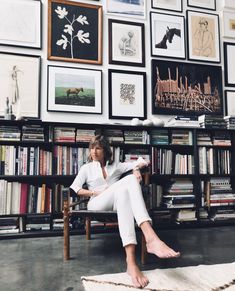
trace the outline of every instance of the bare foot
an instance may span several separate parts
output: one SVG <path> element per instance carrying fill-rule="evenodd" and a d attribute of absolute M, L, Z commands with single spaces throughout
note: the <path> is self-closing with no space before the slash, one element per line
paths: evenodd
<path fill-rule="evenodd" d="M 169 247 L 162 241 L 156 238 L 151 241 L 146 243 L 147 251 L 149 253 L 150 253 L 154 254 L 160 258 L 173 258 L 178 257 L 180 256 L 180 252 L 177 252 L 172 249 Z"/>
<path fill-rule="evenodd" d="M 128 263 L 127 266 L 127 274 L 131 276 L 132 282 L 136 288 L 144 288 L 149 282 L 148 278 L 143 274 L 135 263 Z"/>

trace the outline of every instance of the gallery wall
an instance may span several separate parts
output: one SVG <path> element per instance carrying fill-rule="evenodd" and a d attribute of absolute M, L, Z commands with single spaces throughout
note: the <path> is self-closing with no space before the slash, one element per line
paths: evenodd
<path fill-rule="evenodd" d="M 167 121 L 172 114 L 178 114 L 177 110 L 173 111 L 153 109 L 152 82 L 153 68 L 155 63 L 160 64 L 162 60 L 164 68 L 164 62 L 169 62 L 168 66 L 183 66 L 183 68 L 192 66 L 193 70 L 200 71 L 200 65 L 210 70 L 215 66 L 215 72 L 219 67 L 221 70 L 221 87 L 223 103 L 226 107 L 226 97 L 228 93 L 228 105 L 230 109 L 229 114 L 235 112 L 233 108 L 232 101 L 235 96 L 235 72 L 231 64 L 235 62 L 234 46 L 235 42 L 235 32 L 234 28 L 223 28 L 227 23 L 224 18 L 229 17 L 235 19 L 235 8 L 228 7 L 224 8 L 224 2 L 220 0 L 216 2 L 216 10 L 206 9 L 201 9 L 197 7 L 188 7 L 185 0 L 182 1 L 182 11 L 171 11 L 153 8 L 152 5 L 155 1 L 146 0 L 145 9 L 145 17 L 132 17 L 120 14 L 107 13 L 107 4 L 105 0 L 101 1 L 72 1 L 86 4 L 101 5 L 103 14 L 102 17 L 102 64 L 80 62 L 62 61 L 57 58 L 48 60 L 48 0 L 42 0 L 42 49 L 27 48 L 9 45 L 0 45 L 0 51 L 31 55 L 41 56 L 40 104 L 40 118 L 45 121 L 57 121 L 91 123 L 118 123 L 129 124 L 128 112 L 133 106 L 127 106 L 127 111 L 123 113 L 123 107 L 115 108 L 115 84 L 112 84 L 114 91 L 110 91 L 110 81 L 109 70 L 112 70 L 114 81 L 119 78 L 134 80 L 136 89 L 140 84 L 140 90 L 144 86 L 146 90 L 146 95 L 141 97 L 141 102 L 136 104 L 133 108 L 138 111 L 136 115 L 132 112 L 129 113 L 135 117 L 141 117 L 144 111 L 143 106 L 146 106 L 146 113 L 144 117 L 150 119 L 155 116 Z M 84 74 L 91 74 L 97 82 L 101 76 L 101 99 L 102 103 L 100 107 L 91 112 L 70 112 L 69 107 L 63 112 L 59 112 L 56 107 L 54 111 L 48 111 L 47 105 L 48 93 L 50 90 L 50 83 L 48 89 L 48 66 L 56 67 L 55 75 L 58 69 L 61 74 L 66 73 L 66 70 L 76 75 L 75 70 L 82 70 L 78 74 L 82 74 L 84 68 Z M 218 38 L 219 46 L 219 51 L 215 52 L 212 57 L 195 57 L 188 46 L 188 42 L 187 19 L 190 13 L 194 15 L 203 13 L 212 15 L 219 18 L 218 34 L 213 35 Z M 143 26 L 145 40 L 143 45 L 144 53 L 144 61 L 139 51 L 139 58 L 135 59 L 127 58 L 121 59 L 115 63 L 115 55 L 110 62 L 109 48 L 110 49 L 109 27 L 111 24 L 109 18 L 113 24 L 113 29 L 115 28 L 114 24 L 130 22 L 140 30 Z M 155 20 L 158 21 L 160 17 L 169 22 L 171 18 L 176 19 L 185 23 L 185 39 L 181 38 L 185 43 L 185 59 L 181 52 L 174 50 L 171 56 L 167 57 L 165 53 L 153 46 L 153 25 Z M 226 60 L 228 64 L 225 64 L 224 55 L 224 42 L 233 44 L 227 48 L 229 55 Z M 230 1 L 226 1 L 226 5 L 235 5 Z M 226 108 L 222 108 L 223 113 L 227 113 Z M 5 96 L 0 95 L 0 98 L 5 100 Z M 113 108 L 109 108 L 112 100 Z M 119 75 L 120 71 L 126 71 L 126 72 Z M 225 69 L 229 71 L 225 75 Z M 146 83 L 144 82 L 145 78 L 146 73 Z M 159 1 L 160 4 L 165 1 Z M 175 1 L 176 4 L 181 1 Z M 141 47 L 140 43 L 137 47 Z"/>

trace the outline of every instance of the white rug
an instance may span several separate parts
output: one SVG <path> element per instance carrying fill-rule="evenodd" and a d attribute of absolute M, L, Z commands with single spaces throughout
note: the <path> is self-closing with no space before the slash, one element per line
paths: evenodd
<path fill-rule="evenodd" d="M 229 291 L 235 291 L 235 262 L 228 264 L 206 265 L 193 266 L 168 269 L 157 269 L 143 272 L 148 276 L 150 283 L 142 290 L 157 291 L 218 291 L 222 290 Z M 130 277 L 125 273 L 118 273 L 116 274 L 108 274 L 95 276 L 83 277 L 81 278 L 86 291 L 130 291 L 139 290 L 132 285 Z"/>

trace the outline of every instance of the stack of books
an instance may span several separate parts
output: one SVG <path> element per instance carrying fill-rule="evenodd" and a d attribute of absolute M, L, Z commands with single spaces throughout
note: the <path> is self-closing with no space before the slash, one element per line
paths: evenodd
<path fill-rule="evenodd" d="M 169 141 L 168 130 L 164 129 L 153 129 L 151 133 L 151 144 L 154 145 L 168 145 L 169 143 Z"/>
<path fill-rule="evenodd" d="M 20 141 L 20 138 L 21 134 L 20 129 L 16 126 L 0 126 L 0 141 Z"/>
<path fill-rule="evenodd" d="M 223 129 L 227 128 L 226 122 L 225 121 L 223 117 L 224 116 L 216 115 L 206 115 L 204 114 L 199 116 L 198 119 L 200 126 L 201 127 L 205 128 L 210 129 L 222 128 Z"/>
<path fill-rule="evenodd" d="M 105 131 L 105 135 L 107 139 L 110 143 L 123 143 L 124 141 L 123 133 L 121 129 L 106 129 Z"/>
<path fill-rule="evenodd" d="M 91 140 L 95 135 L 95 130 L 93 129 L 77 129 L 76 132 L 76 142 L 90 142 Z"/>
<path fill-rule="evenodd" d="M 130 144 L 128 143 L 139 144 L 148 144 L 149 142 L 149 136 L 146 130 L 141 131 L 125 130 L 124 133 L 124 139 L 125 143 Z"/>
<path fill-rule="evenodd" d="M 224 119 L 226 123 L 227 129 L 235 129 L 235 115 L 232 116 L 232 115 L 228 116 L 225 116 Z"/>
<path fill-rule="evenodd" d="M 172 133 L 171 144 L 186 145 L 192 145 L 193 143 L 192 135 L 192 131 L 186 130 L 172 130 Z"/>
<path fill-rule="evenodd" d="M 196 211 L 192 209 L 182 209 L 180 210 L 176 213 L 176 217 L 175 218 L 177 222 L 194 221 L 196 221 L 197 220 L 196 215 Z"/>
<path fill-rule="evenodd" d="M 166 127 L 196 127 L 196 128 L 200 127 L 199 123 L 198 118 L 197 116 L 186 116 L 178 115 L 180 116 L 175 116 L 168 120 Z"/>
<path fill-rule="evenodd" d="M 212 138 L 212 144 L 216 146 L 231 146 L 231 137 L 230 132 L 226 131 L 222 131 L 220 132 L 215 132 Z"/>
<path fill-rule="evenodd" d="M 44 130 L 43 126 L 33 124 L 35 125 L 24 125 L 22 128 L 22 141 L 44 141 L 45 139 L 44 134 Z"/>
<path fill-rule="evenodd" d="M 57 142 L 75 142 L 75 128 L 71 127 L 55 127 L 54 130 L 54 141 Z"/>

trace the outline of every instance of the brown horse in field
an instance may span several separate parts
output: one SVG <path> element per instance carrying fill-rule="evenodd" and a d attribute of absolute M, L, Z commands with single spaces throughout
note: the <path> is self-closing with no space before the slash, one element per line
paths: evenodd
<path fill-rule="evenodd" d="M 81 92 L 83 92 L 83 88 L 82 87 L 80 88 L 70 88 L 66 91 L 67 95 L 68 98 L 71 94 L 76 96 L 77 97 L 79 96 L 77 95 Z"/>

